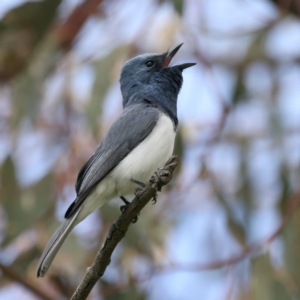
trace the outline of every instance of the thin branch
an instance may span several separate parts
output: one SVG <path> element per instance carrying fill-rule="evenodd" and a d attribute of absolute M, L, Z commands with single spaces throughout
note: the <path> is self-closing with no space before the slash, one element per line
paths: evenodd
<path fill-rule="evenodd" d="M 136 275 L 129 283 L 125 284 L 120 284 L 109 286 L 102 290 L 102 296 L 107 297 L 123 291 L 127 289 L 131 286 L 145 282 L 149 280 L 154 276 L 158 274 L 181 271 L 192 272 L 198 272 L 203 271 L 214 270 L 226 267 L 233 266 L 248 258 L 253 256 L 267 246 L 277 238 L 282 232 L 286 225 L 300 205 L 300 191 L 292 195 L 288 201 L 285 207 L 282 221 L 279 225 L 274 231 L 271 235 L 261 241 L 250 244 L 244 247 L 243 248 L 240 253 L 234 255 L 228 258 L 206 263 L 200 263 L 184 264 L 172 262 L 168 265 L 162 266 L 155 266 L 145 273 Z"/>
<path fill-rule="evenodd" d="M 37 287 L 29 281 L 26 278 L 22 277 L 9 267 L 4 265 L 0 263 L 0 269 L 6 277 L 11 279 L 16 282 L 17 282 L 26 288 L 34 294 L 40 298 L 44 300 L 57 300 L 57 297 L 55 297 L 55 298 L 48 294 L 43 290 Z"/>
<path fill-rule="evenodd" d="M 82 4 L 77 6 L 73 11 L 65 22 L 61 27 L 57 28 L 57 32 L 60 44 L 64 49 L 69 49 L 73 41 L 82 27 L 86 20 L 92 15 L 98 12 L 98 8 L 102 1 L 103 0 L 85 0 Z"/>
<path fill-rule="evenodd" d="M 165 272 L 177 270 L 182 271 L 200 271 L 217 269 L 228 266 L 233 265 L 250 256 L 262 250 L 262 249 L 270 244 L 280 235 L 287 224 L 300 204 L 300 191 L 291 196 L 285 207 L 283 218 L 280 224 L 271 235 L 261 241 L 250 244 L 244 247 L 240 253 L 229 258 L 204 264 L 194 263 L 189 265 L 173 264 L 169 266 L 165 267 L 160 267 L 157 272 Z"/>
<path fill-rule="evenodd" d="M 77 288 L 71 300 L 81 300 L 86 299 L 95 284 L 104 273 L 111 260 L 111 256 L 115 248 L 125 235 L 129 226 L 133 220 L 140 212 L 147 203 L 160 191 L 162 186 L 168 184 L 172 178 L 173 174 L 178 162 L 178 156 L 172 156 L 165 165 L 165 166 L 157 170 L 148 183 L 143 189 L 136 190 L 136 196 L 125 211 L 120 216 L 110 228 L 106 239 L 102 247 L 98 252 L 95 260 L 91 267 L 87 271 L 82 281 Z"/>

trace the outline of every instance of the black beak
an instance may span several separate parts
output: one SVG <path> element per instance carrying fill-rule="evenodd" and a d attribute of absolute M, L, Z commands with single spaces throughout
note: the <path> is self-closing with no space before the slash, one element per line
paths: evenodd
<path fill-rule="evenodd" d="M 164 67 L 168 67 L 172 59 L 178 51 L 183 44 L 182 42 L 181 44 L 176 47 L 170 52 L 168 52 L 164 60 L 163 65 Z"/>
<path fill-rule="evenodd" d="M 183 64 L 174 66 L 178 68 L 181 70 L 182 71 L 185 69 L 193 66 L 197 64 L 195 63 L 187 63 Z"/>
<path fill-rule="evenodd" d="M 164 60 L 163 65 L 164 67 L 168 67 L 172 59 L 176 54 L 183 44 L 182 42 L 181 44 L 176 47 L 171 51 L 168 53 L 167 54 Z M 173 66 L 179 68 L 182 72 L 185 69 L 193 66 L 197 64 L 195 63 L 186 63 L 184 64 Z"/>

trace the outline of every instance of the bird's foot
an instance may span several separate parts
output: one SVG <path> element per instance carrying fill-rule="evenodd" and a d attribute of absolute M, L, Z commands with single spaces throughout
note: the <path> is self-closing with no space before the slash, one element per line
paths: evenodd
<path fill-rule="evenodd" d="M 136 180 L 132 178 L 131 177 L 130 181 L 142 187 L 143 189 L 146 185 L 146 184 L 137 180 Z M 143 190 L 140 188 L 136 188 L 134 192 L 135 195 L 138 199 L 140 195 L 140 192 Z M 155 204 L 157 201 L 158 196 L 157 193 L 156 193 L 152 199 L 153 204 Z"/>
<path fill-rule="evenodd" d="M 136 180 L 132 178 L 131 177 L 130 181 L 142 187 L 143 189 L 146 185 L 146 184 L 137 180 Z"/>
<path fill-rule="evenodd" d="M 156 204 L 158 196 L 157 192 L 152 199 L 152 203 L 153 205 Z"/>
<path fill-rule="evenodd" d="M 120 196 L 120 199 L 126 204 L 121 206 L 120 205 L 120 209 L 122 213 L 126 211 L 125 210 L 129 207 L 127 206 L 131 203 L 123 196 Z M 138 220 L 138 216 L 136 216 L 132 221 L 131 223 L 136 223 Z"/>

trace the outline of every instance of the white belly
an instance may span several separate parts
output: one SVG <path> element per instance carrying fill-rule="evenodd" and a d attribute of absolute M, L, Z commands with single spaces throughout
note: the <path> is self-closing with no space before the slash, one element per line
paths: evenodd
<path fill-rule="evenodd" d="M 88 215 L 95 210 L 100 208 L 103 204 L 117 196 L 124 195 L 133 194 L 134 190 L 138 186 L 130 181 L 131 178 L 147 183 L 155 171 L 160 167 L 162 167 L 171 156 L 173 151 L 176 132 L 174 130 L 174 126 L 170 118 L 161 112 L 158 122 L 148 137 L 127 155 L 95 188 L 91 194 L 86 198 L 77 219 L 77 223 L 84 219 Z"/>
<path fill-rule="evenodd" d="M 147 138 L 141 143 L 127 156 L 121 161 L 111 173 L 111 176 L 116 179 L 117 185 L 117 194 L 120 195 L 132 194 L 137 185 L 132 183 L 130 180 L 132 178 L 142 182 L 147 182 L 151 177 L 158 167 L 162 167 L 170 157 L 173 151 L 176 132 L 174 130 L 174 126 L 170 118 L 165 115 L 166 114 L 161 113 L 157 124 Z"/>

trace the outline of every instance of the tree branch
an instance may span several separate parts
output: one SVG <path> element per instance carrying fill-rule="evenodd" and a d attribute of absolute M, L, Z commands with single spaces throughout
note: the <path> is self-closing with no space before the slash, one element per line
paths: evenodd
<path fill-rule="evenodd" d="M 82 281 L 77 288 L 71 299 L 72 300 L 81 300 L 86 299 L 95 284 L 104 273 L 111 260 L 111 256 L 115 248 L 125 235 L 130 224 L 150 200 L 155 196 L 158 191 L 160 191 L 162 186 L 167 184 L 171 181 L 173 174 L 178 162 L 178 156 L 172 156 L 165 165 L 165 166 L 157 170 L 151 178 L 148 184 L 142 189 L 136 190 L 136 195 L 128 207 L 120 216 L 110 228 L 105 241 L 102 247 L 98 252 L 95 260 L 91 267 L 89 267 Z"/>
<path fill-rule="evenodd" d="M 97 12 L 100 4 L 102 3 L 102 0 L 85 0 L 84 2 L 76 7 L 62 26 L 57 29 L 58 36 L 60 44 L 64 49 L 69 49 L 73 41 L 82 27 L 85 22 L 89 17 Z"/>
<path fill-rule="evenodd" d="M 105 298 L 123 291 L 134 285 L 143 283 L 149 280 L 158 274 L 178 271 L 197 272 L 220 269 L 226 267 L 233 266 L 245 259 L 251 257 L 260 252 L 280 235 L 291 218 L 300 205 L 300 190 L 291 195 L 285 206 L 282 221 L 276 229 L 266 238 L 261 241 L 252 243 L 246 246 L 238 253 L 228 258 L 205 263 L 198 263 L 186 264 L 171 262 L 167 265 L 163 266 L 153 266 L 147 273 L 138 274 L 132 278 L 130 282 L 126 284 L 120 284 L 106 287 L 102 292 L 101 296 Z"/>
<path fill-rule="evenodd" d="M 289 13 L 289 12 L 299 17 L 300 15 L 300 2 L 297 0 L 269 0 L 272 2 L 277 6 L 278 6 L 279 9 L 283 11 L 283 13 Z"/>

